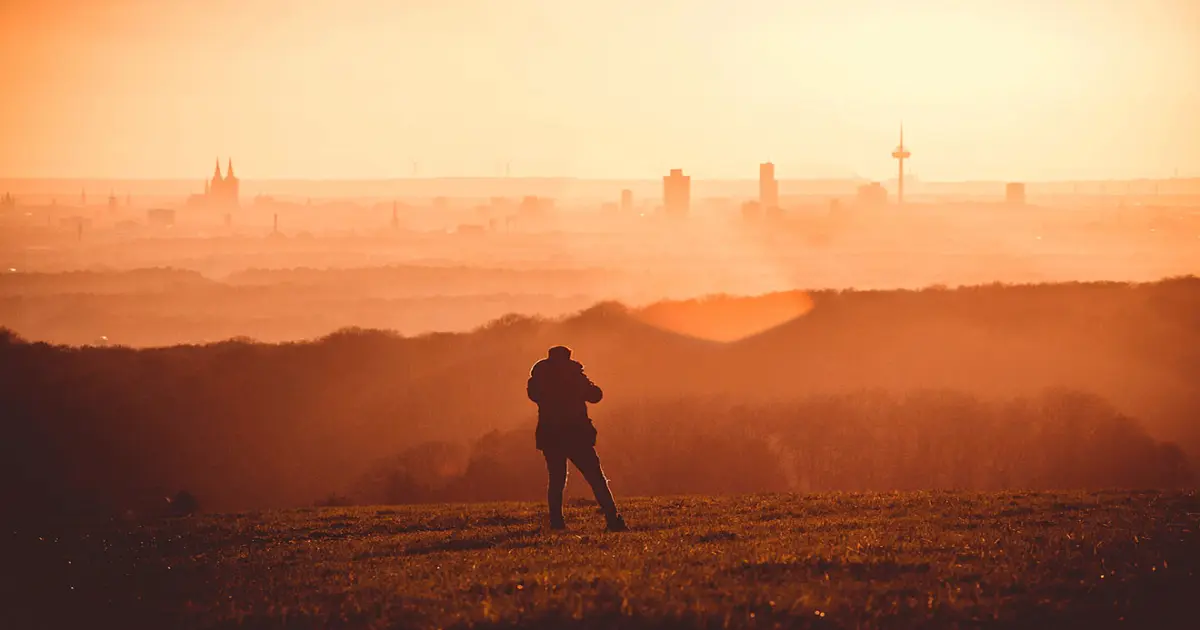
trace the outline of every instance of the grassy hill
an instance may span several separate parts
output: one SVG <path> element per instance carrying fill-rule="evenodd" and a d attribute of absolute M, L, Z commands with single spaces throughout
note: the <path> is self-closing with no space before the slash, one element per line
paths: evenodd
<path fill-rule="evenodd" d="M 531 463 L 534 478 L 542 473 L 529 428 L 535 413 L 523 390 L 529 367 L 556 343 L 571 345 L 606 395 L 594 411 L 605 457 L 622 476 L 620 488 L 632 494 L 858 490 L 1143 487 L 1195 486 L 1189 468 L 1200 458 L 1200 388 L 1200 278 L 1183 278 L 1142 285 L 1111 283 L 968 287 L 954 290 L 814 292 L 806 305 L 779 304 L 779 296 L 659 304 L 646 312 L 607 302 L 560 321 L 508 316 L 470 333 L 407 337 L 379 331 L 347 330 L 310 342 L 267 344 L 241 340 L 168 348 L 70 347 L 25 342 L 0 329 L 0 502 L 26 507 L 8 514 L 39 514 L 61 508 L 122 511 L 138 501 L 188 489 L 211 511 L 297 507 L 349 489 L 379 464 L 434 443 L 452 442 L 475 462 L 491 448 L 483 438 L 498 431 L 508 440 L 492 460 Z M 670 463 L 683 480 L 700 480 L 706 463 L 737 460 L 780 467 L 755 469 L 761 480 L 796 478 L 795 484 L 723 486 L 717 480 L 666 489 L 626 484 L 634 473 Z M 755 329 L 802 305 L 805 314 L 735 342 L 721 343 L 683 334 Z M 504 494 L 469 491 L 417 500 L 518 500 L 538 486 L 524 483 Z"/>
<path fill-rule="evenodd" d="M 606 534 L 594 506 L 576 501 L 568 510 L 570 532 L 548 532 L 542 525 L 542 505 L 521 503 L 308 509 L 200 516 L 135 525 L 116 522 L 81 529 L 13 531 L 20 581 L 3 627 L 94 627 L 109 620 L 129 628 L 477 628 L 1079 627 L 1186 628 L 1200 584 L 1200 499 L 1194 492 L 1130 492 L 988 493 L 914 492 L 635 499 L 624 503 L 632 533 Z"/>

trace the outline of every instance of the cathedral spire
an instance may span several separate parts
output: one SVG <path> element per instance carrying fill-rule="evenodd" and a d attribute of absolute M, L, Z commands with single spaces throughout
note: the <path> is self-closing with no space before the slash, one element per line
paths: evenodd
<path fill-rule="evenodd" d="M 233 159 L 229 158 L 228 163 L 226 177 L 231 179 L 234 178 L 234 172 L 232 164 L 232 160 Z"/>
<path fill-rule="evenodd" d="M 215 164 L 214 180 L 218 180 L 222 179 L 222 175 L 220 170 L 219 159 L 217 157 Z"/>

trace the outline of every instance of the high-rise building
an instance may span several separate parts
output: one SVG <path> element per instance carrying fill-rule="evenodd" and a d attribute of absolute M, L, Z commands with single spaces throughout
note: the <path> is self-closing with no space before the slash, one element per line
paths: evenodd
<path fill-rule="evenodd" d="M 760 164 L 759 179 L 759 204 L 763 209 L 770 210 L 778 207 L 778 183 L 775 177 L 775 169 L 773 163 L 769 162 Z"/>
<path fill-rule="evenodd" d="M 632 213 L 633 209 L 633 194 L 631 189 L 624 189 L 621 191 L 620 204 L 620 211 L 625 214 Z"/>
<path fill-rule="evenodd" d="M 519 215 L 525 218 L 531 218 L 540 217 L 542 213 L 542 203 L 538 196 L 525 196 L 522 200 L 519 207 Z"/>
<path fill-rule="evenodd" d="M 1013 205 L 1024 205 L 1026 197 L 1025 183 L 1016 182 L 1006 184 L 1005 193 L 1006 203 Z"/>
<path fill-rule="evenodd" d="M 690 204 L 690 176 L 684 175 L 682 169 L 672 169 L 669 175 L 663 177 L 663 204 L 664 212 L 668 217 L 679 218 L 686 218 L 689 212 Z"/>

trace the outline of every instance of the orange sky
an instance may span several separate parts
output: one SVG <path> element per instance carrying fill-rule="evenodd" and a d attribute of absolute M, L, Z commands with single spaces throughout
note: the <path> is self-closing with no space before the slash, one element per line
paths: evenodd
<path fill-rule="evenodd" d="M 214 157 L 232 155 L 242 177 L 366 178 L 408 176 L 416 160 L 423 175 L 496 175 L 511 160 L 513 174 L 651 178 L 677 166 L 698 177 L 756 177 L 758 161 L 774 160 L 780 177 L 889 176 L 895 168 L 889 156 L 901 118 L 914 154 L 910 169 L 925 179 L 1031 179 L 1200 175 L 1200 1 L 1185 0 L 365 0 L 0 0 L 0 176 L 199 177 L 210 174 Z"/>

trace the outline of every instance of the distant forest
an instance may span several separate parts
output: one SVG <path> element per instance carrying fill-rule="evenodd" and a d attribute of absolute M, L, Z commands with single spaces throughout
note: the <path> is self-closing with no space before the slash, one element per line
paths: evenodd
<path fill-rule="evenodd" d="M 937 488 L 961 489 L 1196 486 L 1195 465 L 1200 452 L 1200 279 L 1190 277 L 1145 284 L 998 285 L 917 291 L 835 291 L 662 303 L 641 311 L 606 302 L 560 320 L 507 316 L 469 333 L 442 333 L 410 337 L 370 330 L 346 329 L 312 342 L 273 344 L 242 341 L 151 349 L 58 346 L 24 341 L 12 332 L 0 332 L 0 491 L 7 517 L 148 512 L 179 489 L 193 492 L 204 509 L 222 511 L 308 505 L 325 500 L 376 503 L 537 499 L 543 495 L 543 463 L 532 442 L 533 408 L 522 388 L 530 366 L 554 343 L 570 344 L 607 396 L 593 408 L 604 464 L 618 495 Z M 714 319 L 755 331 L 803 302 L 805 313 L 735 342 L 721 343 L 671 330 L 712 337 Z M 587 494 L 576 474 L 573 491 Z"/>
<path fill-rule="evenodd" d="M 82 271 L 58 273 L 0 273 L 0 324 L 30 339 L 74 345 L 96 344 L 103 339 L 113 344 L 141 347 L 217 341 L 238 337 L 274 342 L 316 338 L 350 325 L 414 334 L 429 331 L 468 331 L 491 320 L 513 312 L 565 315 L 587 308 L 597 301 L 596 290 L 621 283 L 613 274 L 582 270 L 523 270 L 456 267 L 395 266 L 355 269 L 328 269 L 244 270 L 217 281 L 195 271 L 179 269 L 141 269 L 129 271 Z"/>

